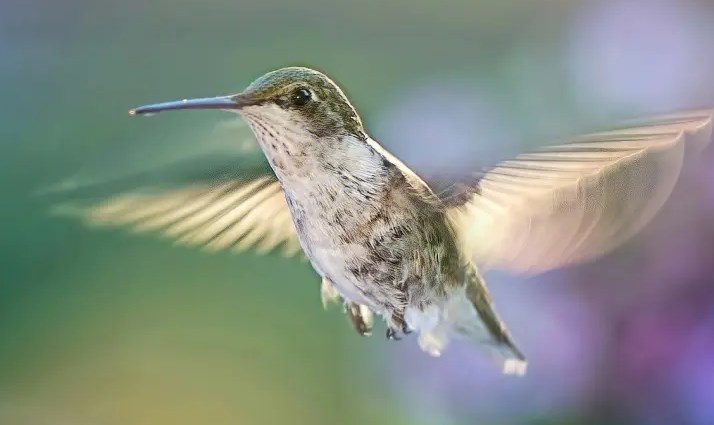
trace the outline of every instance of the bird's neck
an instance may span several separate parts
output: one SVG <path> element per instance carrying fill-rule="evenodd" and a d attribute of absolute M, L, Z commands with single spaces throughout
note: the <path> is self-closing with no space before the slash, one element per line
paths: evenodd
<path fill-rule="evenodd" d="M 318 139 L 300 144 L 300 148 L 291 147 L 287 149 L 279 140 L 275 143 L 262 143 L 269 162 L 285 191 L 299 198 L 306 200 L 336 193 L 344 193 L 354 197 L 367 199 L 375 197 L 383 190 L 388 183 L 390 163 L 371 144 L 352 136 L 345 136 L 328 140 Z"/>

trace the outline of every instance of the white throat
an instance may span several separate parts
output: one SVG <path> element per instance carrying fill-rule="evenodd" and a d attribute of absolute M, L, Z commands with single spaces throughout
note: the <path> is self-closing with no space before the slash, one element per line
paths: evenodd
<path fill-rule="evenodd" d="M 306 126 L 275 105 L 254 108 L 248 108 L 243 112 L 272 168 L 285 190 L 298 195 L 310 195 L 319 186 L 327 186 L 338 189 L 345 185 L 362 185 L 366 187 L 382 184 L 381 177 L 384 161 L 383 153 L 375 148 L 376 143 L 370 140 L 366 142 L 350 135 L 339 137 L 328 137 L 318 138 L 308 130 Z"/>

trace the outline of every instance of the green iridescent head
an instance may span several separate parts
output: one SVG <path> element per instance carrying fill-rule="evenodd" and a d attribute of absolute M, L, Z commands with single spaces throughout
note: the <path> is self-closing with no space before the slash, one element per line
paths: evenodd
<path fill-rule="evenodd" d="M 192 99 L 149 105 L 130 110 L 130 114 L 144 114 L 179 109 L 221 109 L 238 111 L 252 123 L 269 127 L 274 127 L 280 123 L 284 125 L 296 125 L 318 138 L 351 135 L 361 139 L 366 137 L 360 118 L 340 88 L 330 78 L 319 72 L 305 67 L 288 67 L 267 73 L 250 84 L 246 90 L 239 94 L 212 98 Z"/>

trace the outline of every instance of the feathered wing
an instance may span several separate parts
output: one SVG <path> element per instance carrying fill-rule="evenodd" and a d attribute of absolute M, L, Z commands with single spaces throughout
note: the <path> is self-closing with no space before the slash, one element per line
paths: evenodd
<path fill-rule="evenodd" d="M 239 150 L 187 160 L 165 169 L 116 181 L 52 193 L 61 199 L 54 208 L 55 213 L 78 218 L 92 226 L 122 226 L 137 232 L 153 232 L 170 238 L 179 244 L 202 247 L 208 250 L 232 250 L 241 251 L 252 247 L 262 253 L 281 247 L 285 255 L 292 255 L 300 252 L 299 242 L 283 192 L 274 175 L 262 166 L 256 170 Z"/>
<path fill-rule="evenodd" d="M 472 252 L 474 260 L 484 268 L 494 268 L 521 273 L 536 273 L 595 258 L 618 246 L 639 231 L 656 213 L 670 194 L 680 172 L 685 151 L 701 151 L 711 140 L 713 110 L 703 110 L 662 117 L 617 130 L 590 134 L 575 138 L 569 143 L 522 154 L 511 160 L 505 161 L 486 171 L 479 181 L 479 191 L 466 202 L 449 210 L 468 252 Z"/>

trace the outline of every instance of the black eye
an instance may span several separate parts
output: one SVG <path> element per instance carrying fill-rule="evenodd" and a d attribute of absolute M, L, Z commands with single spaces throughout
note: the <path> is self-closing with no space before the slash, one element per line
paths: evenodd
<path fill-rule="evenodd" d="M 303 88 L 298 88 L 293 94 L 291 99 L 293 104 L 297 106 L 303 106 L 310 101 L 312 96 L 310 90 Z"/>

